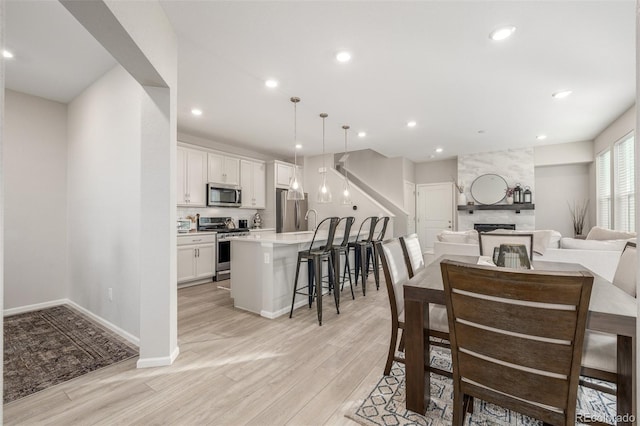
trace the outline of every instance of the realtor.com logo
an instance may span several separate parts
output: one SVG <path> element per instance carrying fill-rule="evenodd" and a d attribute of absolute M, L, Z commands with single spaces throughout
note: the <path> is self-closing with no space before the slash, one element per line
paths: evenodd
<path fill-rule="evenodd" d="M 580 414 L 580 421 L 586 423 L 605 423 L 609 424 L 628 423 L 630 424 L 635 422 L 635 416 L 629 413 L 621 415 L 617 415 L 612 418 L 603 414 L 583 413 L 585 414 Z"/>

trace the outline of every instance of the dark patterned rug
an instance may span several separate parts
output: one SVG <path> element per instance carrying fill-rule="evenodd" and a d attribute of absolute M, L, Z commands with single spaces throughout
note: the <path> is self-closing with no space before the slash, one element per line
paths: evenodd
<path fill-rule="evenodd" d="M 138 355 L 137 349 L 115 334 L 66 305 L 4 317 L 4 404 L 95 370 L 120 362 Z"/>
<path fill-rule="evenodd" d="M 452 422 L 453 383 L 451 379 L 431 373 L 430 403 L 424 416 L 405 409 L 406 396 L 405 391 L 405 372 L 403 364 L 394 362 L 390 375 L 382 377 L 375 387 L 365 398 L 359 406 L 345 416 L 362 425 L 371 426 L 409 425 L 440 426 L 450 426 Z M 475 398 L 473 414 L 467 414 L 464 426 L 541 426 L 541 422 Z M 578 392 L 577 412 L 594 420 L 615 424 L 616 406 L 615 396 L 599 392 L 592 389 L 580 386 Z M 438 348 L 431 348 L 431 364 L 445 370 L 451 371 L 451 360 L 449 351 Z M 606 386 L 606 382 L 597 382 Z"/>

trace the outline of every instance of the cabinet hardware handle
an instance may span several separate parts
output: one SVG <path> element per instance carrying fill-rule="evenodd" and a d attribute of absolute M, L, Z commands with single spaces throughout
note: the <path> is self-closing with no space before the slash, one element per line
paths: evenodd
<path fill-rule="evenodd" d="M 194 242 L 198 242 L 203 240 L 201 239 L 196 239 L 192 240 Z"/>

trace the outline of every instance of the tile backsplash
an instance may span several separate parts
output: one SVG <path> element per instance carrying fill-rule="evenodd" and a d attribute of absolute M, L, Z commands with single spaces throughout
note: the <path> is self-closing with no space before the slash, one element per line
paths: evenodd
<path fill-rule="evenodd" d="M 212 208 L 194 207 L 177 207 L 177 219 L 183 219 L 189 216 L 194 216 L 199 213 L 201 216 L 218 217 L 231 217 L 238 226 L 238 220 L 243 219 L 248 220 L 249 226 L 251 226 L 253 217 L 258 210 L 252 209 L 245 209 L 225 207 L 221 208 L 211 207 Z"/>
<path fill-rule="evenodd" d="M 468 201 L 473 201 L 470 190 L 473 181 L 480 176 L 486 174 L 496 174 L 502 176 L 506 181 L 509 187 L 514 187 L 518 182 L 524 190 L 527 185 L 533 193 L 533 200 L 535 204 L 535 187 L 534 152 L 533 148 L 525 148 L 493 152 L 479 153 L 458 156 L 458 184 L 464 186 L 464 192 Z M 476 211 L 472 215 L 465 211 L 458 211 L 458 230 L 466 230 L 473 229 L 474 223 L 484 223 L 515 224 L 517 230 L 535 230 L 535 210 L 524 210 L 517 214 L 512 210 L 500 211 Z M 499 204 L 505 204 L 504 200 Z"/>

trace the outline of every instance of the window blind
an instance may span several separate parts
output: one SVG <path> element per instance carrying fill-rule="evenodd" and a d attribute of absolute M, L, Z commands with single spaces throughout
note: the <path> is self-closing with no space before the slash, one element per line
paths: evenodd
<path fill-rule="evenodd" d="M 610 229 L 611 227 L 611 154 L 610 149 L 598 155 L 596 159 L 596 175 L 597 191 L 596 195 L 597 201 L 597 226 L 604 227 Z"/>
<path fill-rule="evenodd" d="M 614 166 L 614 192 L 615 196 L 614 213 L 614 229 L 625 231 L 635 231 L 635 208 L 634 185 L 634 137 L 630 136 L 618 142 L 614 146 L 615 157 Z"/>

